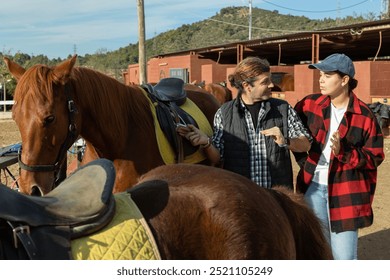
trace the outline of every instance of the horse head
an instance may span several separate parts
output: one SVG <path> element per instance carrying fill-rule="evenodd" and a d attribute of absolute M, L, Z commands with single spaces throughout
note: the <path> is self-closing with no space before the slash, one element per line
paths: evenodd
<path fill-rule="evenodd" d="M 14 104 L 12 110 L 12 116 L 20 131 L 22 142 L 22 149 L 19 154 L 20 176 L 20 192 L 32 195 L 44 195 L 53 189 L 55 185 L 55 180 L 66 157 L 67 150 L 78 137 L 77 125 L 78 119 L 71 93 L 70 77 L 77 57 L 73 57 L 54 67 L 43 65 L 36 65 L 26 70 L 21 66 L 7 58 L 4 60 L 10 72 L 17 81 L 14 97 Z"/>

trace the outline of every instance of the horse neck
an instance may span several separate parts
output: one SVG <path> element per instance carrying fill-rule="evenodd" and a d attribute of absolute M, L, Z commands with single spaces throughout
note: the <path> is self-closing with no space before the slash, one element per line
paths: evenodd
<path fill-rule="evenodd" d="M 131 134 L 135 140 L 138 130 L 144 130 L 152 126 L 147 117 L 142 117 L 149 113 L 149 104 L 138 87 L 130 86 L 126 86 L 120 82 L 101 73 L 88 69 L 80 68 L 77 72 L 77 77 L 72 82 L 76 106 L 80 116 L 81 128 L 80 135 L 103 153 L 111 146 L 115 146 L 118 150 L 125 148 L 125 142 Z"/>

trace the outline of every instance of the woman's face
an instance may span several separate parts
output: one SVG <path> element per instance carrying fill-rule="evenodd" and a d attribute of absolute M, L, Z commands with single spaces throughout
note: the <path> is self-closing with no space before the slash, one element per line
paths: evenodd
<path fill-rule="evenodd" d="M 320 71 L 320 76 L 319 80 L 320 88 L 322 94 L 325 95 L 332 97 L 336 97 L 343 93 L 344 93 L 346 89 L 348 92 L 348 85 L 349 77 L 346 75 L 342 77 L 337 73 L 335 72 L 326 72 Z"/>
<path fill-rule="evenodd" d="M 246 104 L 252 104 L 255 102 L 266 100 L 270 98 L 271 96 L 271 90 L 274 86 L 271 79 L 271 74 L 270 72 L 266 72 L 261 74 L 257 76 L 255 81 L 251 84 L 244 82 L 243 85 L 245 91 L 242 96 L 243 100 Z"/>

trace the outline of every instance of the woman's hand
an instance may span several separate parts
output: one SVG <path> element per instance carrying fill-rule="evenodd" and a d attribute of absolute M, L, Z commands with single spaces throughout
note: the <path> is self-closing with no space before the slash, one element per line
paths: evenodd
<path fill-rule="evenodd" d="M 332 151 L 335 156 L 338 156 L 340 151 L 340 145 L 341 147 L 339 131 L 335 131 L 331 137 L 330 142 L 331 140 L 331 146 L 330 146 Z"/>

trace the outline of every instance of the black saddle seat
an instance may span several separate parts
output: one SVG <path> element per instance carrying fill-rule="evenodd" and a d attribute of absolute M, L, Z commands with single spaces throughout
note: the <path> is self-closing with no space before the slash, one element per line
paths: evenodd
<path fill-rule="evenodd" d="M 194 147 L 187 139 L 180 137 L 176 131 L 177 124 L 186 125 L 191 124 L 198 128 L 199 127 L 196 121 L 192 116 L 179 107 L 187 101 L 187 95 L 184 86 L 184 81 L 181 79 L 172 77 L 170 78 L 162 78 L 154 87 L 150 84 L 143 84 L 141 87 L 146 90 L 150 99 L 155 106 L 157 118 L 161 129 L 168 140 L 176 155 L 176 162 L 182 162 L 184 157 L 197 151 L 197 147 Z"/>
<path fill-rule="evenodd" d="M 185 102 L 186 98 L 186 93 L 184 89 L 184 81 L 178 78 L 164 78 L 159 81 L 155 86 L 147 85 L 147 90 L 156 97 L 159 101 L 166 102 L 173 102 L 180 107 Z"/>
<path fill-rule="evenodd" d="M 19 240 L 25 248 L 29 257 L 35 259 L 50 258 L 58 258 L 63 259 L 69 252 L 64 252 L 58 255 L 53 255 L 58 252 L 51 252 L 50 256 L 45 255 L 48 248 L 64 248 L 69 249 L 69 242 L 65 245 L 59 244 L 59 240 L 66 236 L 71 239 L 90 234 L 106 226 L 112 219 L 115 213 L 115 200 L 112 193 L 115 177 L 115 170 L 112 162 L 105 159 L 97 159 L 80 168 L 65 180 L 55 189 L 43 197 L 35 197 L 21 194 L 3 185 L 0 185 L 0 220 L 6 221 L 13 229 L 15 246 Z M 42 250 L 37 246 L 43 246 Z"/>
<path fill-rule="evenodd" d="M 53 225 L 76 225 L 86 223 L 91 220 L 95 220 L 108 210 L 110 202 L 115 202 L 112 198 L 112 193 L 115 176 L 115 171 L 113 165 L 110 161 L 103 159 L 99 159 L 82 167 L 64 181 L 56 188 L 45 196 L 41 197 L 37 197 L 21 194 L 4 186 L 0 187 L 0 217 L 9 221 L 24 222 L 32 226 Z"/>

